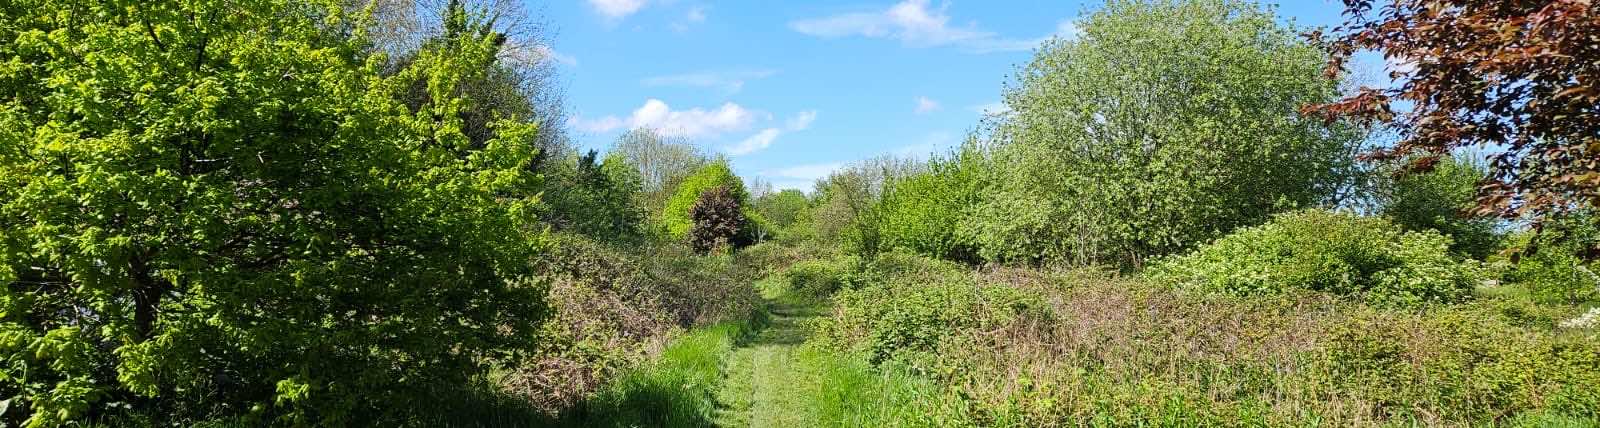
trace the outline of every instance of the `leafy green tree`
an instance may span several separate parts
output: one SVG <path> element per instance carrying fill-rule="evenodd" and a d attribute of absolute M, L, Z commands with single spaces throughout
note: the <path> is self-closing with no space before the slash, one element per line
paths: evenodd
<path fill-rule="evenodd" d="M 676 193 L 678 187 L 686 178 L 712 161 L 698 149 L 684 140 L 662 135 L 652 129 L 637 129 L 621 135 L 610 151 L 637 169 L 641 180 L 643 206 L 650 212 L 659 213 L 664 210 L 668 202 Z"/>
<path fill-rule="evenodd" d="M 936 157 L 929 160 L 926 171 L 890 181 L 876 208 L 880 225 L 879 229 L 884 247 L 905 249 L 928 256 L 970 263 L 979 261 L 977 248 L 968 235 L 961 233 L 962 223 L 969 220 L 971 207 L 979 201 L 982 187 L 981 176 L 986 165 L 978 148 L 969 144 L 960 149 L 947 158 Z"/>
<path fill-rule="evenodd" d="M 1270 12 L 1250 3 L 1227 0 L 1113 1 L 1082 20 L 1076 39 L 1047 41 L 1004 96 L 1011 110 L 994 129 L 997 168 L 987 180 L 991 183 L 966 233 L 976 238 L 985 259 L 1010 262 L 1139 265 L 1146 257 L 1183 250 L 1240 226 L 1260 223 L 1279 210 L 1321 204 L 1348 183 L 1359 133 L 1354 128 L 1296 114 L 1301 105 L 1337 99 L 1337 82 L 1322 76 L 1323 54 L 1302 40 Z"/>
<path fill-rule="evenodd" d="M 643 225 L 647 215 L 639 203 L 639 183 L 637 172 L 617 156 L 609 156 L 601 163 L 597 163 L 598 152 L 592 151 L 587 154 L 549 165 L 543 172 L 547 183 L 543 198 L 549 209 L 544 218 L 558 230 L 578 233 L 603 242 L 619 243 L 636 242 L 643 237 Z"/>
<path fill-rule="evenodd" d="M 0 179 L 0 396 L 32 427 L 105 416 L 111 402 L 130 403 L 180 422 L 189 416 L 240 412 L 252 420 L 335 425 L 372 423 L 405 408 L 426 409 L 424 391 L 485 373 L 485 364 L 526 350 L 545 311 L 539 289 L 523 282 L 543 241 L 536 225 L 535 124 L 512 116 L 490 121 L 493 136 L 480 140 L 466 131 L 462 114 L 478 103 L 461 88 L 491 67 L 502 38 L 491 32 L 463 32 L 419 53 L 405 68 L 383 74 L 384 57 L 368 49 L 365 18 L 330 2 L 279 0 L 161 2 L 22 0 L 0 5 L 6 19 L 0 31 Z M 404 102 L 416 82 L 425 82 L 426 102 Z"/>
<path fill-rule="evenodd" d="M 1499 249 L 1501 237 L 1497 230 L 1497 219 L 1472 214 L 1477 205 L 1476 196 L 1479 181 L 1487 174 L 1487 167 L 1463 156 L 1454 156 L 1434 165 L 1432 171 L 1393 176 L 1377 187 L 1381 212 L 1406 230 L 1417 231 L 1432 229 L 1451 236 L 1454 241 L 1451 248 L 1453 252 L 1481 259 Z"/>
<path fill-rule="evenodd" d="M 754 203 L 757 212 L 769 222 L 774 229 L 781 231 L 785 231 L 803 221 L 809 207 L 810 201 L 803 192 L 793 189 L 786 189 L 781 191 L 764 195 L 756 199 Z"/>
<path fill-rule="evenodd" d="M 819 238 L 826 242 L 841 242 L 849 252 L 873 258 L 881 248 L 881 235 L 877 206 L 889 183 L 897 179 L 918 173 L 925 165 L 906 159 L 886 156 L 866 160 L 845 167 L 818 181 L 815 187 L 817 192 L 811 213 L 812 223 Z"/>
<path fill-rule="evenodd" d="M 660 215 L 662 223 L 671 237 L 681 240 L 688 238 L 693 222 L 690 217 L 690 209 L 701 197 L 703 193 L 719 187 L 726 187 L 743 211 L 749 212 L 749 198 L 741 179 L 733 173 L 726 160 L 719 159 L 700 168 L 682 180 L 672 197 L 667 201 L 664 209 Z"/>

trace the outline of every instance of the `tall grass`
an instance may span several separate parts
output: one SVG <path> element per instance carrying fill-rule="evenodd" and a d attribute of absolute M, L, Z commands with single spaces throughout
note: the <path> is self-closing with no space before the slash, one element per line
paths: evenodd
<path fill-rule="evenodd" d="M 874 367 L 861 358 L 835 353 L 819 347 L 803 346 L 797 355 L 797 363 L 812 381 L 806 385 L 802 393 L 818 425 L 836 427 L 947 427 L 976 426 L 967 403 L 926 377 L 916 375 L 906 367 L 889 365 Z"/>
<path fill-rule="evenodd" d="M 564 418 L 562 425 L 600 427 L 712 427 L 716 404 L 715 393 L 722 381 L 721 369 L 723 360 L 742 338 L 761 322 L 760 317 L 752 321 L 726 323 L 689 333 L 673 342 L 657 360 L 627 372 L 605 387 L 573 413 Z"/>

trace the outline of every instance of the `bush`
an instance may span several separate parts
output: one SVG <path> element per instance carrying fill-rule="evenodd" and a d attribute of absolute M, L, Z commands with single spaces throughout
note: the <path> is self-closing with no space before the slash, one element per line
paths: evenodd
<path fill-rule="evenodd" d="M 1358 313 L 1333 331 L 1326 350 L 1328 377 L 1342 395 L 1369 401 L 1381 410 L 1383 418 L 1415 419 L 1437 414 L 1465 420 L 1500 420 L 1511 416 L 1546 412 L 1570 415 L 1594 415 L 1600 412 L 1600 343 L 1594 334 L 1556 335 L 1509 325 L 1494 306 L 1468 305 L 1418 316 L 1377 313 Z"/>
<path fill-rule="evenodd" d="M 1270 294 L 1295 289 L 1315 290 L 1388 305 L 1412 306 L 1424 303 L 1452 303 L 1466 300 L 1480 281 L 1480 270 L 1470 262 L 1457 261 L 1448 252 L 1450 239 L 1431 231 L 1407 232 L 1385 219 L 1321 210 L 1306 210 L 1276 216 L 1272 222 L 1261 226 L 1242 229 L 1184 256 L 1160 260 L 1148 272 L 1156 281 L 1188 289 L 1240 295 Z"/>
<path fill-rule="evenodd" d="M 970 263 L 979 261 L 977 246 L 961 232 L 962 223 L 969 220 L 968 209 L 979 200 L 979 175 L 983 167 L 981 155 L 975 147 L 966 146 L 949 159 L 934 158 L 930 160 L 926 171 L 891 180 L 886 186 L 883 196 L 876 207 L 878 226 L 884 250 L 903 249 L 931 257 Z"/>
<path fill-rule="evenodd" d="M 789 291 L 805 297 L 824 297 L 849 287 L 858 262 L 852 257 L 842 257 L 830 260 L 807 260 L 796 263 L 783 272 L 783 278 L 788 283 Z"/>
<path fill-rule="evenodd" d="M 719 186 L 701 193 L 699 199 L 690 207 L 689 214 L 691 225 L 688 238 L 691 248 L 704 255 L 717 250 L 730 250 L 752 244 L 753 238 L 750 234 L 752 229 L 750 219 L 746 218 L 739 201 L 731 189 L 725 186 Z"/>
<path fill-rule="evenodd" d="M 544 180 L 541 199 L 547 208 L 541 211 L 541 218 L 552 225 L 556 231 L 580 234 L 603 242 L 620 243 L 639 243 L 644 236 L 645 211 L 639 204 L 642 195 L 637 171 L 616 155 L 608 156 L 598 164 L 595 151 L 582 156 L 573 156 L 547 161 L 542 171 Z"/>
<path fill-rule="evenodd" d="M 664 341 L 680 330 L 746 320 L 758 307 L 761 298 L 746 284 L 755 277 L 722 258 L 696 256 L 678 247 L 618 249 L 577 235 L 556 235 L 555 244 L 538 262 L 546 283 L 551 284 L 546 298 L 555 315 L 540 327 L 539 348 L 525 358 L 503 361 L 506 370 L 496 380 L 501 391 L 523 398 L 545 414 L 555 415 L 588 398 L 621 375 L 647 359 Z"/>
<path fill-rule="evenodd" d="M 889 266 L 875 261 L 856 288 L 842 290 L 834 296 L 835 305 L 833 316 L 816 322 L 814 340 L 834 349 L 863 355 L 874 364 L 902 357 L 913 358 L 938 351 L 946 338 L 958 336 L 971 329 L 994 328 L 1026 314 L 1038 315 L 1042 304 L 1036 296 L 1018 289 L 980 282 L 970 275 L 957 272 L 953 275 L 898 275 L 902 268 L 924 272 L 929 265 L 938 266 L 939 262 L 925 263 L 904 263 L 917 258 L 910 256 L 879 258 L 894 260 Z"/>
<path fill-rule="evenodd" d="M 1019 71 L 1004 100 L 1011 110 L 996 127 L 995 169 L 967 233 L 976 238 L 985 259 L 1002 262 L 1096 264 L 1138 267 L 1147 257 L 1184 251 L 1235 228 L 1265 222 L 1274 212 L 1326 202 L 1353 179 L 1352 155 L 1363 135 L 1354 127 L 1296 114 L 1300 106 L 1337 99 L 1337 83 L 1323 76 L 1324 56 L 1269 11 L 1251 3 L 1225 0 L 1116 1 L 1080 21 L 1080 36 L 1046 42 L 1027 66 Z"/>
<path fill-rule="evenodd" d="M 763 195 L 754 202 L 756 210 L 761 216 L 769 221 L 779 236 L 790 234 L 792 227 L 804 227 L 805 217 L 810 207 L 810 201 L 802 191 L 791 189 L 786 189 L 778 192 Z M 805 232 L 796 230 L 792 233 L 803 233 Z"/>
<path fill-rule="evenodd" d="M 718 160 L 702 167 L 686 178 L 680 183 L 660 214 L 661 221 L 671 237 L 680 240 L 687 240 L 694 223 L 690 217 L 690 210 L 701 198 L 704 193 L 717 188 L 726 188 L 733 200 L 737 201 L 739 209 L 743 211 L 749 208 L 748 194 L 741 179 L 734 174 L 725 160 Z M 750 214 L 746 212 L 745 217 L 750 218 Z"/>
<path fill-rule="evenodd" d="M 1476 207 L 1478 182 L 1487 175 L 1486 167 L 1461 156 L 1446 159 L 1429 172 L 1408 174 L 1379 185 L 1378 195 L 1382 213 L 1407 231 L 1435 230 L 1452 237 L 1451 251 L 1482 260 L 1499 248 L 1501 237 L 1496 230 L 1496 219 L 1471 216 L 1468 211 Z"/>
<path fill-rule="evenodd" d="M 1581 212 L 1553 218 L 1545 226 L 1542 232 L 1526 231 L 1514 236 L 1507 252 L 1515 261 L 1504 274 L 1505 285 L 1527 292 L 1532 299 L 1544 303 L 1571 304 L 1600 301 L 1600 276 L 1593 270 L 1594 264 L 1585 257 L 1592 257 L 1600 246 L 1600 225 L 1591 213 Z"/>

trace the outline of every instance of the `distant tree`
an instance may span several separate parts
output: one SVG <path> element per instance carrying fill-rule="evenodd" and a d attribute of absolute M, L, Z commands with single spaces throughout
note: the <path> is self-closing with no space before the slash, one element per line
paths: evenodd
<path fill-rule="evenodd" d="M 540 288 L 523 284 L 544 239 L 536 222 L 535 124 L 510 118 L 490 122 L 495 135 L 479 142 L 465 130 L 462 112 L 479 103 L 462 89 L 493 63 L 502 42 L 493 32 L 464 32 L 417 54 L 405 68 L 380 74 L 381 57 L 364 37 L 365 19 L 330 2 L 290 0 L 154 2 L 24 0 L 0 3 L 0 58 L 0 187 L 0 396 L 6 397 L 1 425 L 53 426 L 100 419 L 122 402 L 180 425 L 199 416 L 243 415 L 246 424 L 373 425 L 396 412 L 427 408 L 430 388 L 461 385 L 486 372 L 491 361 L 530 350 L 545 310 Z M 403 102 L 416 81 L 425 81 L 426 102 Z"/>
<path fill-rule="evenodd" d="M 876 208 L 889 183 L 896 179 L 916 174 L 926 166 L 921 163 L 910 159 L 887 156 L 865 160 L 845 167 L 818 181 L 815 186 L 817 192 L 811 216 L 818 237 L 826 241 L 843 241 L 848 251 L 870 257 L 875 256 L 881 248 L 880 226 Z"/>
<path fill-rule="evenodd" d="M 1495 218 L 1479 215 L 1474 212 L 1477 184 L 1485 175 L 1486 167 L 1463 155 L 1444 159 L 1429 172 L 1398 175 L 1389 174 L 1378 187 L 1379 206 L 1383 214 L 1408 231 L 1436 230 L 1453 238 L 1452 252 L 1482 259 L 1500 248 L 1500 239 Z"/>
<path fill-rule="evenodd" d="M 979 261 L 978 251 L 973 238 L 963 233 L 963 223 L 969 221 L 973 206 L 981 200 L 982 183 L 981 178 L 985 168 L 990 168 L 979 148 L 970 143 L 946 156 L 935 156 L 929 160 L 926 171 L 890 180 L 877 207 L 883 246 L 887 248 L 901 248 L 932 257 L 970 263 Z"/>
<path fill-rule="evenodd" d="M 545 170 L 546 189 L 542 197 L 548 208 L 544 218 L 558 230 L 581 234 L 603 242 L 617 243 L 634 242 L 643 237 L 643 228 L 647 215 L 643 207 L 639 205 L 640 187 L 637 172 L 617 155 L 607 156 L 603 162 L 597 162 L 598 152 L 592 150 L 585 155 L 550 163 Z"/>
<path fill-rule="evenodd" d="M 692 224 L 688 236 L 691 247 L 696 251 L 703 254 L 722 249 L 731 249 L 749 245 L 754 240 L 750 233 L 751 229 L 738 195 L 730 186 L 722 185 L 704 191 L 689 209 L 688 216 Z"/>
<path fill-rule="evenodd" d="M 1356 52 L 1375 50 L 1396 66 L 1391 74 L 1399 83 L 1387 89 L 1366 88 L 1338 102 L 1312 103 L 1305 111 L 1332 117 L 1391 123 L 1401 132 L 1398 144 L 1372 154 L 1375 159 L 1406 160 L 1408 171 L 1427 172 L 1458 148 L 1492 148 L 1494 153 L 1477 198 L 1477 211 L 1502 217 L 1531 219 L 1537 229 L 1548 218 L 1582 206 L 1600 207 L 1600 126 L 1600 6 L 1589 0 L 1514 1 L 1460 0 L 1394 0 L 1376 8 L 1371 0 L 1345 0 L 1347 22 L 1325 34 L 1319 31 L 1310 35 L 1331 53 L 1326 71 L 1330 77 L 1341 72 Z"/>
<path fill-rule="evenodd" d="M 1109 1 L 1104 8 L 1081 20 L 1076 38 L 1047 41 L 1004 94 L 1010 111 L 994 129 L 996 167 L 969 229 L 987 259 L 1004 262 L 1139 265 L 1148 257 L 1185 250 L 1241 226 L 1259 224 L 1283 209 L 1328 204 L 1352 179 L 1353 153 L 1364 134 L 1354 127 L 1297 115 L 1299 106 L 1337 99 L 1338 81 L 1320 75 L 1325 56 L 1267 10 L 1250 3 L 1226 0 Z"/>
<path fill-rule="evenodd" d="M 637 129 L 620 136 L 611 149 L 611 153 L 618 155 L 638 170 L 644 199 L 643 204 L 648 211 L 658 213 L 664 209 L 667 202 L 675 193 L 679 184 L 691 174 L 711 162 L 710 158 L 700 150 L 681 138 L 669 137 L 649 129 Z"/>
<path fill-rule="evenodd" d="M 661 222 L 671 237 L 681 240 L 689 238 L 689 233 L 694 224 L 690 216 L 690 211 L 694 204 L 701 199 L 702 194 L 717 188 L 725 188 L 737 202 L 741 210 L 750 210 L 749 198 L 741 179 L 733 173 L 726 160 L 719 159 L 702 167 L 682 180 L 672 197 L 668 200 L 664 209 L 660 214 Z M 747 211 L 745 217 L 752 217 Z M 754 225 L 746 221 L 745 225 Z"/>
<path fill-rule="evenodd" d="M 769 193 L 757 198 L 755 202 L 756 210 L 776 228 L 780 230 L 788 228 L 799 221 L 809 207 L 809 200 L 803 192 L 793 189 L 786 189 L 775 193 Z"/>

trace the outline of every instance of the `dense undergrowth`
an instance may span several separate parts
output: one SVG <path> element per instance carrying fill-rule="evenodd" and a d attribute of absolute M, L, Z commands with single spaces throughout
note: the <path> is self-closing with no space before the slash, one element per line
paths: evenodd
<path fill-rule="evenodd" d="M 1600 215 L 1590 192 L 1597 174 L 1554 174 L 1599 150 L 1592 144 L 1517 167 L 1480 163 L 1497 155 L 1461 151 L 1401 159 L 1387 155 L 1382 125 L 1309 114 L 1349 95 L 1354 77 L 1325 65 L 1346 52 L 1306 40 L 1270 7 L 1234 0 L 1113 0 L 1074 21 L 1079 35 L 1045 41 L 1004 90 L 1006 111 L 987 117 L 959 148 L 924 159 L 884 157 L 840 167 L 805 193 L 739 177 L 731 160 L 654 129 L 627 131 L 606 153 L 580 153 L 561 126 L 568 121 L 545 68 L 516 61 L 539 48 L 493 5 L 450 0 L 420 19 L 409 1 L 366 3 L 294 0 L 128 2 L 21 0 L 0 7 L 0 193 L 0 426 L 598 426 L 1173 426 L 1600 426 Z M 1511 173 L 1551 174 L 1553 182 L 1512 180 L 1539 200 L 1504 202 Z"/>
<path fill-rule="evenodd" d="M 1564 420 L 1578 426 L 1592 423 L 1600 410 L 1599 331 L 1556 327 L 1560 321 L 1583 313 L 1580 306 L 1549 306 L 1518 298 L 1485 298 L 1466 304 L 1394 311 L 1318 292 L 1295 292 L 1251 298 L 1194 293 L 1102 271 L 1048 271 L 1005 268 L 970 270 L 912 256 L 888 255 L 857 276 L 891 278 L 861 283 L 838 294 L 832 317 L 818 324 L 818 344 L 878 365 L 883 370 L 909 369 L 935 381 L 970 405 L 974 424 L 1005 426 L 1147 425 L 1160 426 L 1353 426 L 1489 424 L 1539 426 Z"/>

